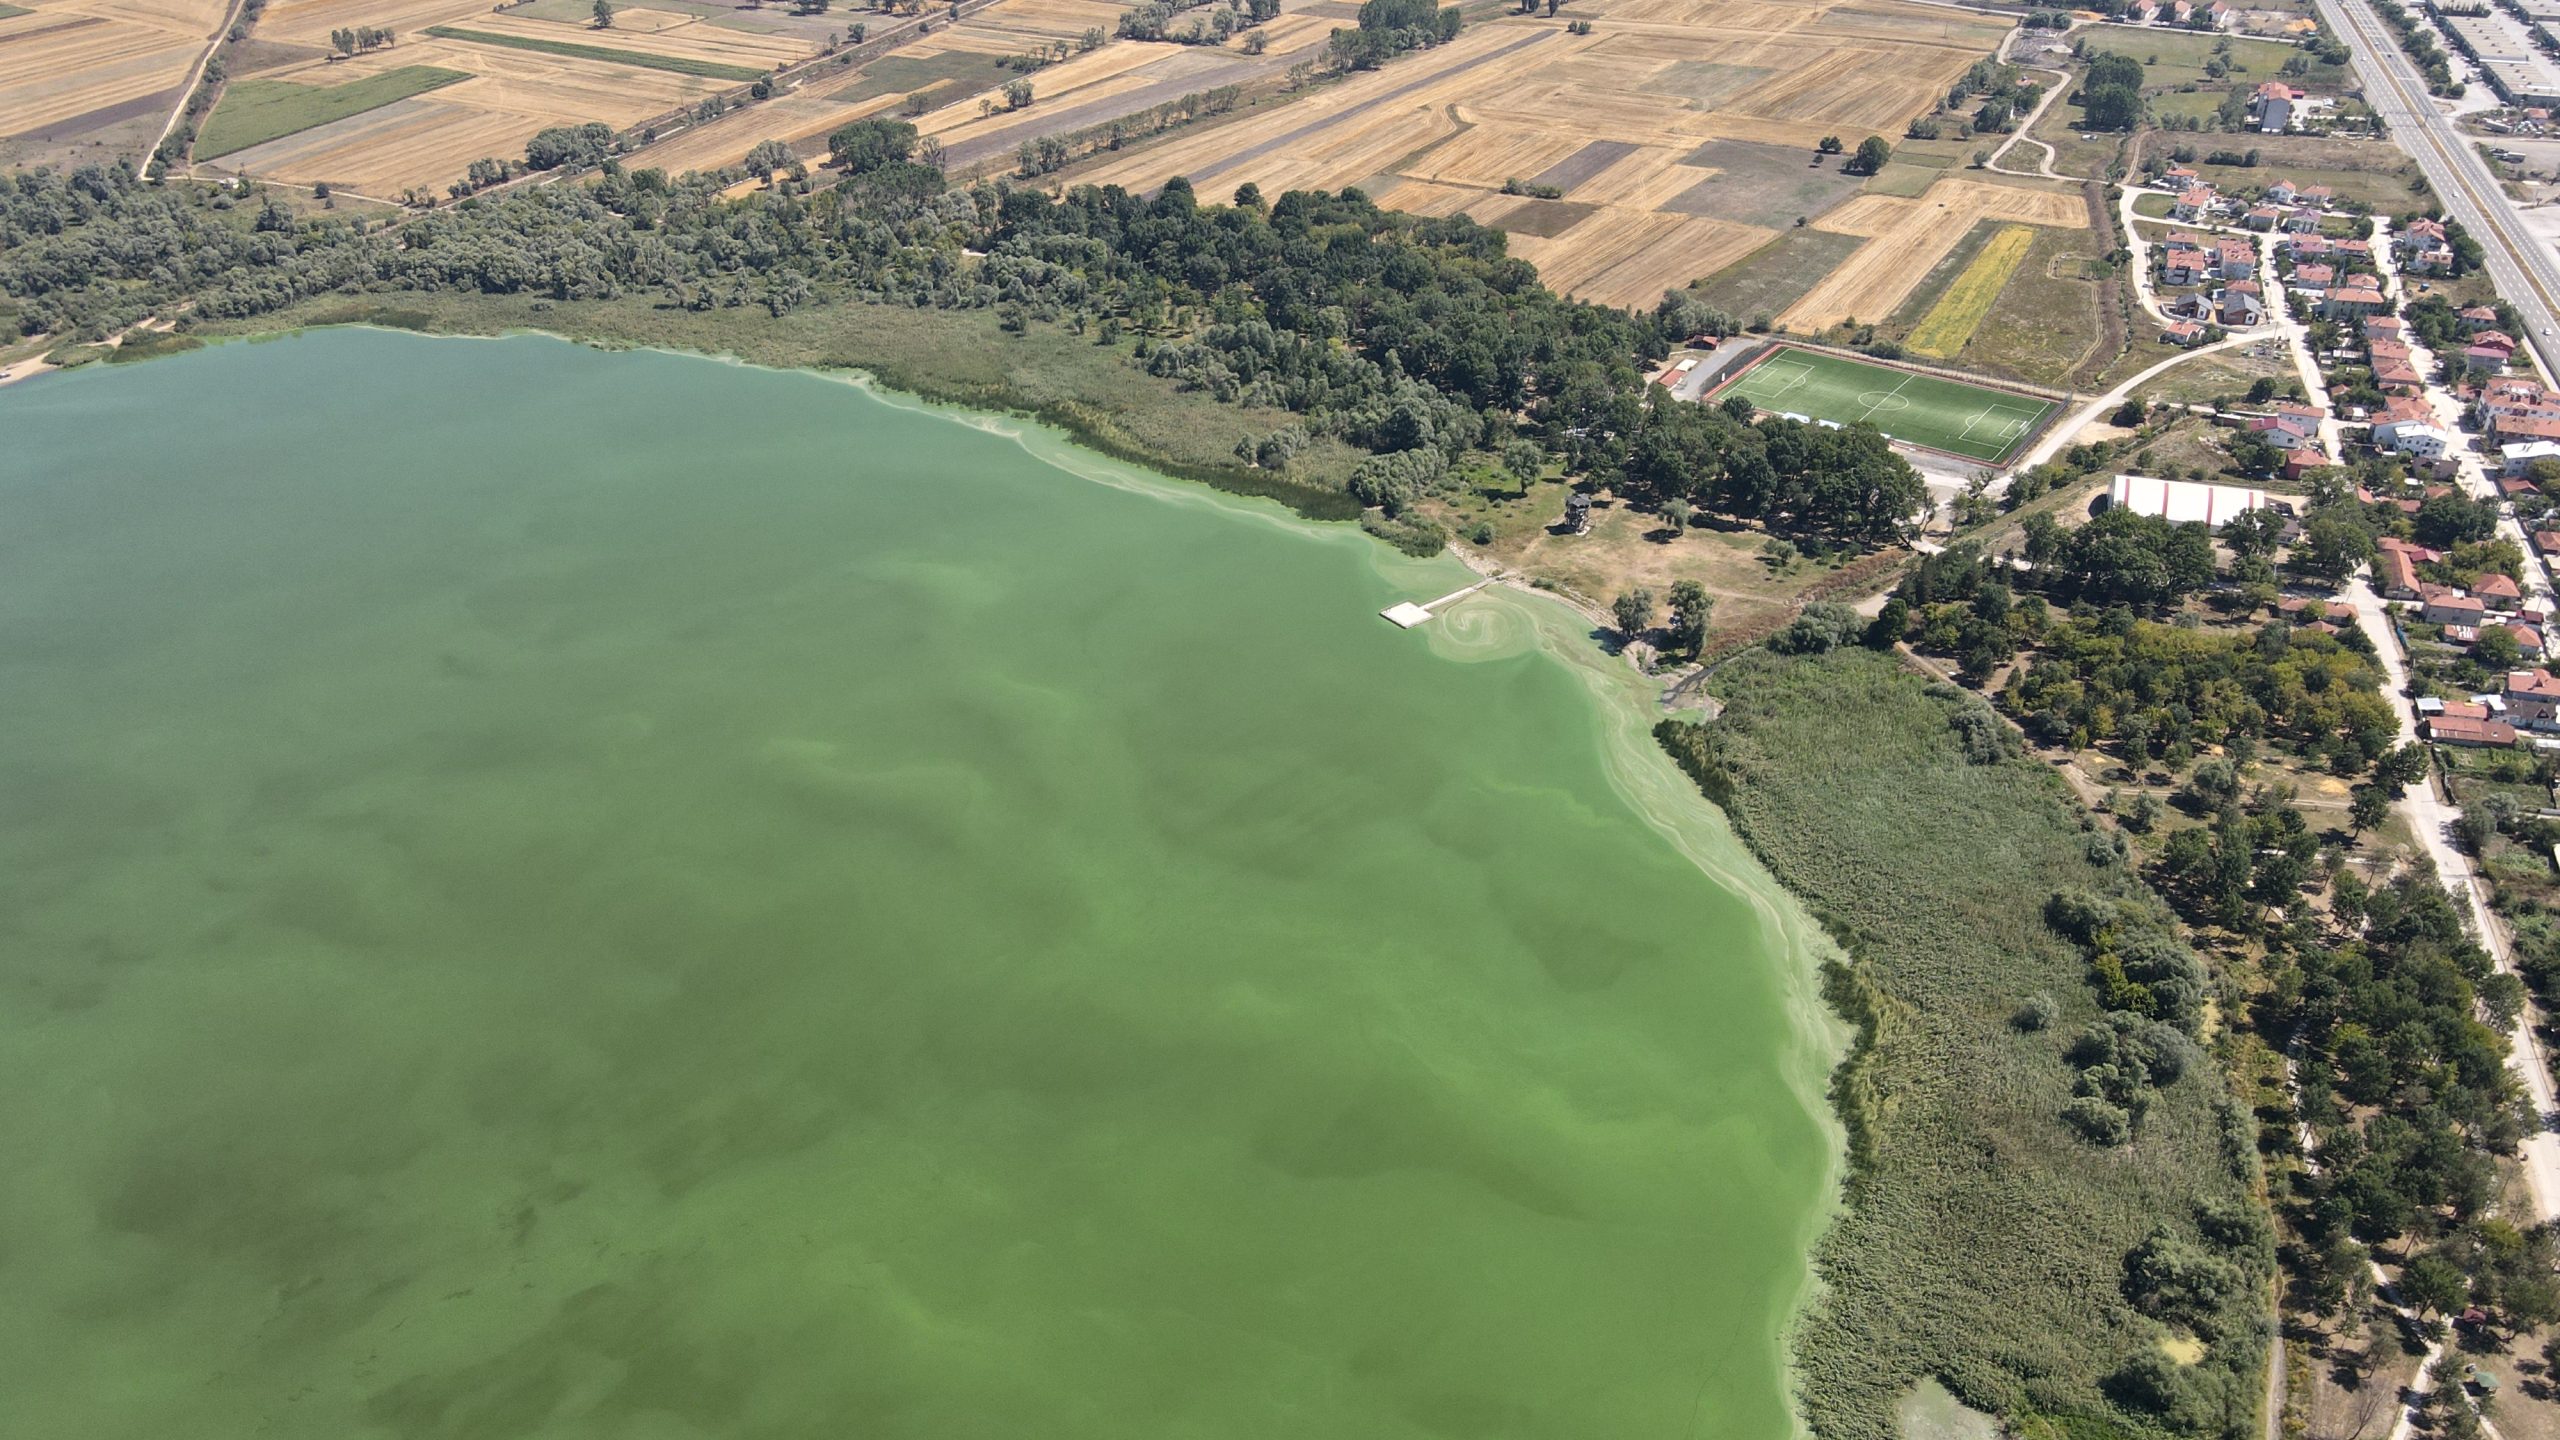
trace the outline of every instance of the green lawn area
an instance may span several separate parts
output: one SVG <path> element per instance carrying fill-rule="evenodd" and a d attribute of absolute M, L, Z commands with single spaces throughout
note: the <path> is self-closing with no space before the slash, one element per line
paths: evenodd
<path fill-rule="evenodd" d="M 1844 424 L 1870 423 L 1896 440 L 1988 463 L 2000 463 L 2027 441 L 2057 407 L 2047 400 L 1822 352 L 1781 345 L 1714 392 L 1718 397 L 1741 395 L 1764 411 Z"/>
<path fill-rule="evenodd" d="M 228 84 L 194 147 L 197 159 L 212 159 L 348 117 L 472 77 L 466 72 L 430 66 L 408 66 L 333 86 L 304 85 L 278 81 L 244 80 Z"/>
<path fill-rule="evenodd" d="M 571 57 L 710 78 L 744 81 L 760 79 L 766 72 L 755 68 L 577 43 L 470 30 L 447 26 L 429 26 L 424 33 L 438 38 Z"/>

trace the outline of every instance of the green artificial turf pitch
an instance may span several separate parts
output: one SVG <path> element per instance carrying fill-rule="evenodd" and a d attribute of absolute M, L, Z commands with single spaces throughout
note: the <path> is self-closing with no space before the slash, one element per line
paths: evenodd
<path fill-rule="evenodd" d="M 1841 424 L 1869 423 L 1897 441 L 1991 464 L 2003 463 L 2026 443 L 2058 407 L 2044 399 L 1821 352 L 1781 346 L 1717 389 L 1714 398 L 1740 395 L 1766 413 Z"/>

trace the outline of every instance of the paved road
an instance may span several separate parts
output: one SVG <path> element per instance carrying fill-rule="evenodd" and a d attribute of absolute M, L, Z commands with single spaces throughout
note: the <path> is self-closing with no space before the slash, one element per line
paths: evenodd
<path fill-rule="evenodd" d="M 2397 46 L 2395 37 L 2363 0 L 2317 0 L 2322 17 L 2354 49 L 2366 99 L 2402 145 L 2418 162 L 2446 211 L 2483 243 L 2490 275 L 2501 295 L 2514 304 L 2525 322 L 2524 340 L 2547 374 L 2560 374 L 2560 334 L 2560 259 L 2533 235 L 2470 144 L 2426 90 L 2424 79 Z"/>

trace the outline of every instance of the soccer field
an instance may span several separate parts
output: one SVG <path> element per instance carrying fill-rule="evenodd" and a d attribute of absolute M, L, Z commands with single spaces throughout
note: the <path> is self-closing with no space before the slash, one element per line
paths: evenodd
<path fill-rule="evenodd" d="M 2058 408 L 2053 401 L 1830 354 L 1782 346 L 1715 390 L 1710 399 L 1740 395 L 1764 412 L 1838 424 L 1869 423 L 1898 441 L 1991 464 L 2003 463 L 2014 454 Z"/>

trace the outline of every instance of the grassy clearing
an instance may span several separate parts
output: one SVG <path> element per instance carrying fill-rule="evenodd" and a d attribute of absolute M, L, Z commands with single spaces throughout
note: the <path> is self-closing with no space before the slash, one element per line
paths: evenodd
<path fill-rule="evenodd" d="M 8 19 L 33 13 L 31 10 L 3 3 L 0 3 L 0 19 Z"/>
<path fill-rule="evenodd" d="M 1771 317 L 1787 309 L 1864 243 L 1862 238 L 1801 227 L 1788 230 L 1749 255 L 1691 287 L 1708 302 L 1746 320 Z"/>
<path fill-rule="evenodd" d="M 195 146 L 196 157 L 208 160 L 353 116 L 472 77 L 466 72 L 430 66 L 407 66 L 329 87 L 260 80 L 238 80 L 227 87 Z"/>
<path fill-rule="evenodd" d="M 463 29 L 449 26 L 430 26 L 424 32 L 437 38 L 657 70 L 716 79 L 752 82 L 767 73 L 759 69 L 685 57 L 667 56 L 593 45 Z"/>
<path fill-rule="evenodd" d="M 2094 860 L 2090 833 L 2059 777 L 2032 759 L 1969 753 L 1965 734 L 2006 733 L 1973 696 L 1917 677 L 1888 656 L 1854 649 L 1811 660 L 1754 652 L 1725 667 L 1709 686 L 1728 708 L 1708 727 L 1666 722 L 1659 733 L 1773 873 L 1821 920 L 1851 958 L 1828 979 L 1836 1004 L 1871 1023 L 1870 1039 L 1833 1082 L 1858 1154 L 1848 1207 L 1816 1252 L 1823 1288 L 1796 1336 L 1804 1399 L 1815 1432 L 1838 1440 L 1882 1440 L 1895 1434 L 1895 1410 L 1915 1383 L 1933 1375 L 1968 1406 L 2010 1418 L 2013 1433 L 2091 1440 L 2139 1433 L 2103 1398 L 2102 1381 L 2176 1332 L 2134 1311 L 2121 1294 L 2126 1255 L 2159 1223 L 2184 1230 L 2203 1201 L 2247 1204 L 2252 1122 L 2208 1064 L 2159 1092 L 2136 1145 L 2097 1150 L 2056 1118 L 2073 1094 L 2066 1048 L 2099 1011 L 2083 957 L 2044 923 L 2045 901 L 2063 888 L 2106 890 L 2157 907 L 2119 862 Z M 2260 1360 L 2244 1327 L 2219 1345 L 2213 1366 L 2246 1377 Z M 2022 1032 L 2010 1020 L 2039 991 L 2059 1009 L 2049 1029 Z M 2235 1396 L 2243 1427 L 2256 1396 Z"/>
<path fill-rule="evenodd" d="M 2006 226 L 1999 230 L 1969 264 L 1911 334 L 1909 344 L 1917 353 L 1934 358 L 1949 358 L 1962 351 L 2031 246 L 2034 232 L 2026 226 Z"/>
<path fill-rule="evenodd" d="M 2102 337 L 2099 283 L 2082 277 L 2080 267 L 2055 265 L 2056 258 L 2068 255 L 2089 256 L 2101 243 L 2088 231 L 2037 228 L 2028 250 L 1963 350 L 1959 361 L 1965 368 L 2032 383 L 2065 386 Z"/>
<path fill-rule="evenodd" d="M 1901 198 L 1916 198 L 1949 172 L 1945 164 L 1908 163 L 1898 158 L 1865 183 L 1864 192 L 1889 195 Z"/>

